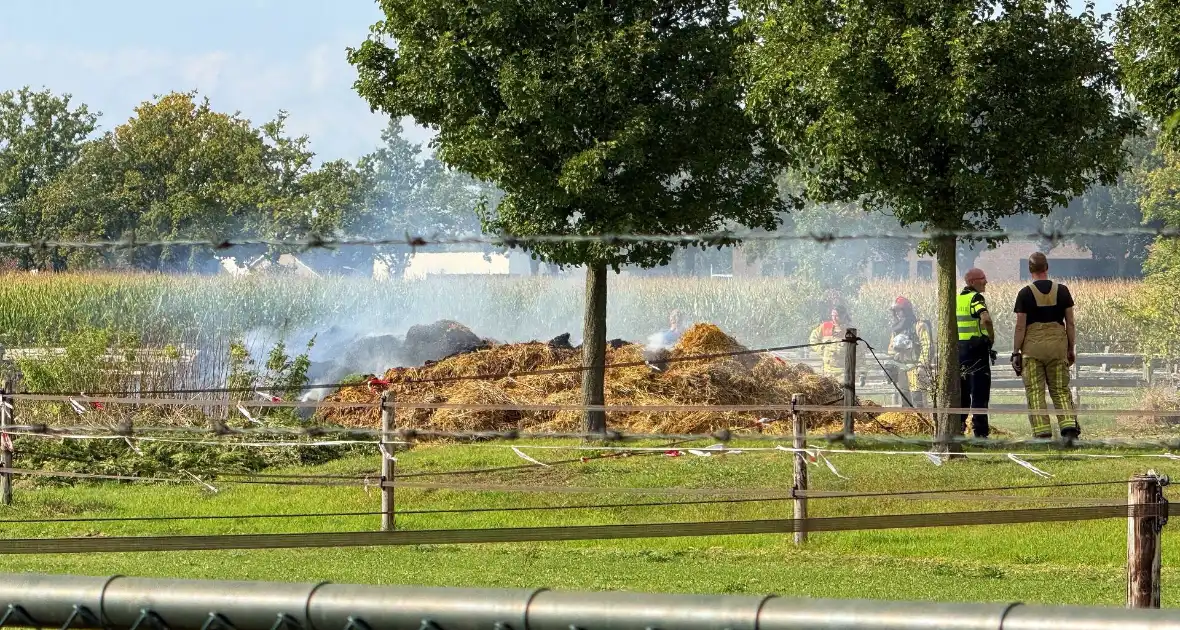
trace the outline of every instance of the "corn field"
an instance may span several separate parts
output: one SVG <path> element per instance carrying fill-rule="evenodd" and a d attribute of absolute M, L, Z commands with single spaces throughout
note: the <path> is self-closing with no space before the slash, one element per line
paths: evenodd
<path fill-rule="evenodd" d="M 0 277 L 0 343 L 8 347 L 54 346 L 75 331 L 90 328 L 108 330 L 120 343 L 158 347 L 173 344 L 222 347 L 232 338 L 296 339 L 298 345 L 311 335 L 401 333 L 411 325 L 445 319 L 460 321 L 482 336 L 505 342 L 549 338 L 568 331 L 576 341 L 581 335 L 583 282 L 579 277 L 433 277 L 428 280 L 379 282 L 371 279 L 272 277 L 104 274 L 11 274 Z M 810 330 L 826 315 L 830 297 L 818 286 L 801 278 L 658 278 L 612 277 L 609 290 L 608 335 L 640 342 L 667 325 L 669 311 L 680 309 L 688 321 L 712 321 L 750 347 L 806 342 Z M 1069 282 L 1077 303 L 1079 351 L 1140 351 L 1146 324 L 1129 312 L 1144 287 L 1140 282 Z M 935 288 L 930 282 L 873 282 L 841 297 L 849 307 L 853 324 L 870 343 L 885 345 L 889 329 L 888 307 L 899 294 L 912 299 L 921 317 L 932 318 Z M 989 284 L 987 298 L 997 325 L 1000 350 L 1010 343 L 1013 298 L 1022 284 Z"/>

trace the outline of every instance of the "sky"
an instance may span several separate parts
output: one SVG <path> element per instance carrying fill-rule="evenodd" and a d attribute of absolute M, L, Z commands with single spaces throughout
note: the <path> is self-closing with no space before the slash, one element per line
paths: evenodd
<path fill-rule="evenodd" d="M 106 131 L 128 120 L 137 104 L 166 92 L 194 90 L 209 98 L 215 110 L 237 111 L 257 124 L 272 119 L 281 109 L 289 112 L 288 130 L 296 135 L 308 134 L 319 159 L 356 158 L 377 148 L 386 117 L 373 113 L 351 87 L 357 74 L 345 59 L 345 48 L 363 42 L 370 25 L 383 17 L 375 0 L 204 0 L 196 3 L 173 0 L 5 0 L 0 24 L 0 91 L 28 86 L 66 93 L 101 113 L 100 126 Z M 408 139 L 421 143 L 429 139 L 429 131 L 404 122 Z M 1098 12 L 1112 12 L 1117 0 L 1097 0 Z"/>

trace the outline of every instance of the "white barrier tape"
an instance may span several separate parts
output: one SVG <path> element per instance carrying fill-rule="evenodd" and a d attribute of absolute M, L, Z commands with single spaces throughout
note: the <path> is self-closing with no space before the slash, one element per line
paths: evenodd
<path fill-rule="evenodd" d="M 254 394 L 255 393 L 260 399 L 274 403 L 282 403 L 283 399 L 279 397 L 264 393 L 260 391 L 255 390 Z"/>
<path fill-rule="evenodd" d="M 181 470 L 181 472 L 189 476 L 193 479 L 199 484 L 205 487 L 206 489 L 215 494 L 219 492 L 217 488 L 206 482 L 201 479 L 192 473 L 186 470 Z"/>
<path fill-rule="evenodd" d="M 823 456 L 822 453 L 818 456 L 823 459 L 823 461 L 832 473 L 837 477 L 844 480 L 850 480 L 849 478 L 841 474 L 827 457 Z"/>
<path fill-rule="evenodd" d="M 378 448 L 383 458 L 386 460 L 397 462 L 397 458 L 387 449 L 386 444 L 382 442 L 378 442 Z"/>
<path fill-rule="evenodd" d="M 301 442 L 293 441 L 270 441 L 240 442 L 224 440 L 193 440 L 173 438 L 141 437 L 137 436 L 135 441 L 214 446 L 272 447 L 297 447 L 301 446 L 320 447 L 338 446 L 360 444 L 380 444 L 374 440 L 332 440 Z M 66 439 L 83 440 L 92 439 L 119 440 L 127 438 L 117 435 L 53 434 L 26 432 L 11 432 L 12 436 L 54 439 Z M 399 444 L 409 444 L 406 442 L 395 442 Z"/>
<path fill-rule="evenodd" d="M 521 450 L 515 447 L 511 448 L 515 454 L 519 457 L 524 460 L 543 467 L 549 468 L 551 466 L 533 458 L 529 456 Z"/>
<path fill-rule="evenodd" d="M 1029 470 L 1038 476 L 1044 478 L 1052 478 L 1053 475 L 1040 469 L 1035 466 L 1011 453 L 1010 452 L 1007 456 L 1010 460 Z"/>
<path fill-rule="evenodd" d="M 256 424 L 261 424 L 263 423 L 257 420 L 245 409 L 243 405 L 239 404 L 236 409 L 249 421 Z"/>
<path fill-rule="evenodd" d="M 763 451 L 770 450 L 781 451 L 793 454 L 803 454 L 805 463 L 818 466 L 818 448 L 802 448 L 798 449 L 779 445 L 772 449 L 762 448 L 758 448 L 746 449 L 753 451 Z"/>
<path fill-rule="evenodd" d="M 142 456 L 144 455 L 143 451 L 136 446 L 130 439 L 125 437 L 124 439 L 130 449 L 138 455 Z"/>
<path fill-rule="evenodd" d="M 795 411 L 804 412 L 841 413 L 845 411 L 878 414 L 893 412 L 921 414 L 950 414 L 961 415 L 980 414 L 1017 416 L 1043 413 L 1084 417 L 1118 415 L 1153 417 L 1170 417 L 1177 414 L 1171 410 L 1133 409 L 1110 409 L 1038 410 L 1025 408 L 950 408 L 889 406 L 799 405 L 787 403 L 752 405 L 597 405 L 433 403 L 404 401 L 394 401 L 386 404 L 395 409 L 459 409 L 471 411 L 540 411 L 563 412 L 594 411 L 633 413 L 658 412 L 743 412 L 754 413 L 775 411 L 786 412 Z M 174 406 L 221 407 L 235 404 L 223 398 L 149 398 L 124 396 L 86 396 L 86 400 L 97 403 Z M 236 403 L 250 407 L 325 408 L 381 408 L 381 402 L 283 401 L 254 400 Z M 10 398 L 46 402 L 64 402 L 74 399 L 70 396 L 57 394 L 10 394 Z"/>
<path fill-rule="evenodd" d="M 815 453 L 820 452 L 828 454 L 851 455 L 900 456 L 928 456 L 928 452 L 919 450 L 856 450 L 812 447 L 797 449 L 781 445 L 770 447 L 742 447 L 741 451 L 756 452 L 785 451 L 790 452 L 803 452 L 815 463 Z M 1018 457 L 1054 460 L 1064 458 L 1107 459 L 1124 459 L 1139 458 L 1180 460 L 1180 456 L 1169 452 L 1143 454 L 1139 453 L 1113 454 L 1062 452 L 1041 452 L 1039 453 L 1015 453 Z M 521 444 L 514 447 L 524 449 L 586 451 L 612 451 L 663 452 L 670 449 L 664 447 L 557 445 L 545 445 Z M 966 452 L 955 455 L 970 458 L 1006 458 L 1008 454 L 997 452 Z M 463 446 L 490 448 L 512 448 L 508 445 L 496 444 L 463 444 Z M 439 444 L 431 446 L 457 446 L 452 444 Z"/>
<path fill-rule="evenodd" d="M 717 452 L 724 454 L 732 454 L 734 455 L 742 453 L 744 449 L 737 449 L 731 448 L 721 443 L 717 443 L 706 447 L 702 450 Z"/>
<path fill-rule="evenodd" d="M 224 440 L 198 440 L 136 436 L 135 441 L 224 447 L 233 446 L 258 448 L 305 447 L 331 447 L 335 446 L 381 444 L 376 440 L 327 440 L 302 442 L 296 441 L 259 441 L 243 442 Z M 970 452 L 955 454 L 968 458 L 978 458 L 1013 457 L 1050 460 L 1066 458 L 1109 459 L 1131 459 L 1136 458 L 1180 460 L 1180 456 L 1172 453 L 1144 454 L 1102 454 L 1063 452 L 1057 453 L 1016 453 Z M 805 454 L 809 463 L 818 465 L 819 458 L 834 455 L 924 456 L 937 466 L 942 466 L 942 461 L 937 454 L 925 451 L 893 451 L 830 449 L 815 447 L 797 450 Z M 596 446 L 571 445 L 565 446 L 547 445 L 465 444 L 469 446 L 497 448 L 509 448 L 515 451 L 529 449 L 546 450 L 668 452 L 668 447 Z M 35 432 L 10 431 L 6 435 L 18 437 L 30 437 L 48 439 L 99 440 L 128 440 L 123 435 L 51 434 Z M 736 455 L 742 451 L 757 452 L 784 451 L 794 453 L 796 449 L 780 445 L 773 447 L 753 447 L 738 449 L 721 448 L 695 449 Z M 403 441 L 385 443 L 408 445 L 412 443 Z M 448 443 L 434 446 L 453 446 Z M 11 436 L 8 441 L 9 449 L 11 444 Z"/>
<path fill-rule="evenodd" d="M 86 410 L 85 406 L 81 404 L 78 400 L 72 398 L 69 399 L 69 403 L 75 412 L 80 416 L 86 415 Z"/>

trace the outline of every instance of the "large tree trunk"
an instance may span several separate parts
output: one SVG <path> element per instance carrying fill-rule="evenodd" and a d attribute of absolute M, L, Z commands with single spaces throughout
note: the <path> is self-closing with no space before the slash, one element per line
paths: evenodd
<path fill-rule="evenodd" d="M 937 320 L 940 324 L 936 343 L 938 362 L 938 369 L 936 389 L 938 407 L 958 407 L 960 403 L 960 368 L 958 354 L 958 338 L 956 308 L 957 279 L 956 258 L 956 236 L 939 236 L 935 244 L 935 250 L 937 266 Z M 959 433 L 960 415 L 941 413 L 936 420 L 937 431 L 936 442 L 940 445 L 948 444 L 951 438 Z"/>
<path fill-rule="evenodd" d="M 583 374 L 582 393 L 583 405 L 604 405 L 606 333 L 607 278 L 607 267 L 601 264 L 587 265 L 586 276 L 585 306 L 582 353 L 584 370 Z M 589 433 L 604 433 L 606 429 L 606 412 L 586 410 L 583 417 L 585 430 Z"/>

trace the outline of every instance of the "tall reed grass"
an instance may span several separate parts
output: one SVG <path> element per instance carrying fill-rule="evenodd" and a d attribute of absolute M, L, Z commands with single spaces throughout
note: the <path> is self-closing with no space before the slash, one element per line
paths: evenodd
<path fill-rule="evenodd" d="M 321 348 L 331 336 L 349 337 L 358 333 L 399 333 L 410 325 L 444 319 L 459 320 L 481 335 L 501 341 L 545 339 L 568 331 L 580 338 L 583 302 L 581 278 L 550 277 L 434 277 L 426 280 L 380 282 L 368 279 L 267 276 L 251 277 L 93 273 L 87 274 L 0 275 L 0 343 L 10 347 L 58 345 L 72 333 L 89 328 L 104 329 L 151 347 L 172 344 L 226 348 L 228 339 L 253 336 L 270 339 L 319 333 Z M 608 335 L 639 341 L 666 326 L 669 312 L 678 308 L 692 321 L 712 321 L 750 347 L 806 342 L 809 332 L 828 313 L 828 296 L 820 286 L 801 278 L 656 278 L 612 277 L 609 290 Z M 1129 300 L 1142 286 L 1134 282 L 1070 282 L 1076 300 L 1080 350 L 1135 351 L 1145 326 L 1126 317 Z M 872 282 L 843 297 L 862 336 L 874 344 L 886 344 L 889 328 L 889 305 L 902 294 L 914 302 L 921 317 L 933 319 L 935 286 L 927 282 Z M 1010 342 L 1014 296 L 1022 284 L 998 283 L 988 286 L 987 299 L 997 323 L 1000 349 Z"/>

